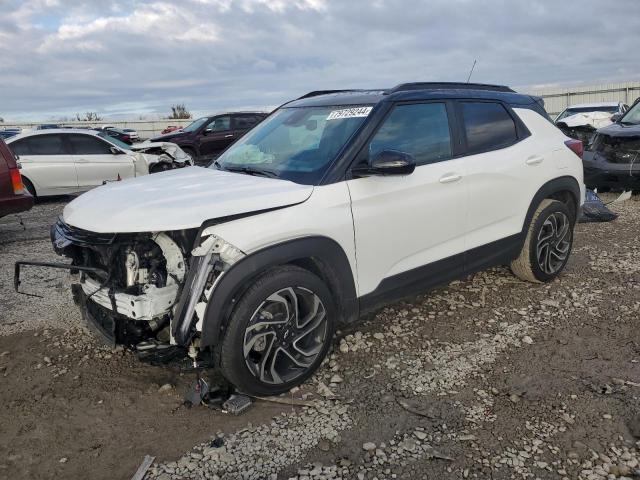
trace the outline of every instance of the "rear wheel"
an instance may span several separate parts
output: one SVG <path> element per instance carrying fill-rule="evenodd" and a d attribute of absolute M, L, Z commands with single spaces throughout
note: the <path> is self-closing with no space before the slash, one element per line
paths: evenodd
<path fill-rule="evenodd" d="M 566 204 L 556 200 L 544 199 L 536 210 L 530 223 L 526 238 L 519 257 L 511 263 L 512 272 L 522 280 L 538 283 L 548 282 L 557 277 L 564 268 L 568 260 L 572 248 L 574 219 Z"/>
<path fill-rule="evenodd" d="M 273 269 L 260 276 L 239 300 L 231 316 L 228 329 L 222 343 L 220 365 L 223 375 L 240 390 L 248 394 L 259 396 L 280 394 L 303 382 L 313 374 L 328 352 L 333 335 L 336 310 L 332 296 L 322 280 L 308 271 L 294 266 L 285 266 Z"/>

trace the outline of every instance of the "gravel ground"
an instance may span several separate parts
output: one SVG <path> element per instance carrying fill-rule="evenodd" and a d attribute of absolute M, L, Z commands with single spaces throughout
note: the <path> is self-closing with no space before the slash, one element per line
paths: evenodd
<path fill-rule="evenodd" d="M 48 227 L 64 206 L 65 199 L 40 204 L 22 217 L 25 230 L 14 215 L 0 220 L 1 307 L 0 312 L 0 404 L 0 478 L 130 478 L 146 454 L 157 457 L 145 479 L 386 479 L 390 478 L 595 479 L 640 477 L 640 335 L 637 324 L 640 307 L 640 200 L 636 198 L 612 207 L 621 217 L 610 224 L 578 224 L 573 255 L 563 276 L 549 285 L 531 285 L 515 279 L 506 268 L 496 268 L 378 311 L 352 330 L 339 333 L 332 354 L 314 378 L 286 397 L 308 404 L 295 407 L 258 400 L 243 416 L 231 416 L 205 407 L 183 408 L 180 399 L 194 375 L 141 364 L 129 352 L 100 346 L 85 329 L 71 300 L 65 273 L 30 268 L 23 288 L 43 298 L 19 296 L 12 291 L 12 263 L 19 258 L 55 259 L 48 242 Z"/>

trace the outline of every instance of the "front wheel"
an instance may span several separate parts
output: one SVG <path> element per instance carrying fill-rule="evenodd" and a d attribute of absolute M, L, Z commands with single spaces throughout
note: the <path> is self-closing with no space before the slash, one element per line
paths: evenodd
<path fill-rule="evenodd" d="M 300 384 L 310 377 L 319 366 L 329 350 L 333 335 L 337 310 L 333 299 L 325 283 L 311 272 L 295 266 L 283 266 L 271 270 L 260 276 L 239 300 L 231 316 L 226 334 L 222 342 L 220 364 L 223 375 L 242 392 L 257 396 L 265 396 L 283 393 Z"/>
<path fill-rule="evenodd" d="M 565 204 L 557 200 L 545 199 L 540 204 L 536 210 L 530 223 L 526 238 L 519 257 L 511 263 L 511 271 L 522 280 L 538 283 L 548 282 L 557 277 L 566 265 L 572 249 L 574 220 L 571 213 Z"/>

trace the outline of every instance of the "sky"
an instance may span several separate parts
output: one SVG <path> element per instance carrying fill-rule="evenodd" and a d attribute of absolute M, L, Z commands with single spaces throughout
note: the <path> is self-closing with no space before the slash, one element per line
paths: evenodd
<path fill-rule="evenodd" d="M 235 109 L 268 109 L 314 89 L 383 88 L 410 81 L 466 81 L 474 60 L 478 59 L 471 81 L 511 85 L 522 91 L 544 86 L 567 86 L 638 80 L 640 76 L 640 0 L 562 0 L 405 0 L 183 0 L 161 1 L 126 0 L 92 1 L 66 0 L 0 0 L 0 116 L 7 121 L 46 120 L 73 116 L 78 112 L 96 111 L 105 118 L 157 118 L 169 114 L 171 104 L 184 103 L 195 116 Z"/>

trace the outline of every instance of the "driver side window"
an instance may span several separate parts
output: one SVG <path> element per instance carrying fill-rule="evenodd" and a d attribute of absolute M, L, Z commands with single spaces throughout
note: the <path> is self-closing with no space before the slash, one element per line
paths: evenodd
<path fill-rule="evenodd" d="M 225 116 L 221 117 L 217 117 L 211 122 L 207 125 L 206 130 L 209 130 L 213 132 L 217 132 L 226 131 L 231 129 L 231 120 L 230 116 Z"/>
<path fill-rule="evenodd" d="M 437 162 L 451 158 L 452 154 L 451 140 L 446 105 L 442 103 L 425 103 L 421 104 L 408 104 L 396 106 L 387 117 L 370 142 L 369 147 L 369 160 L 384 150 L 395 150 L 410 154 L 414 157 L 417 165 L 423 165 Z"/>

